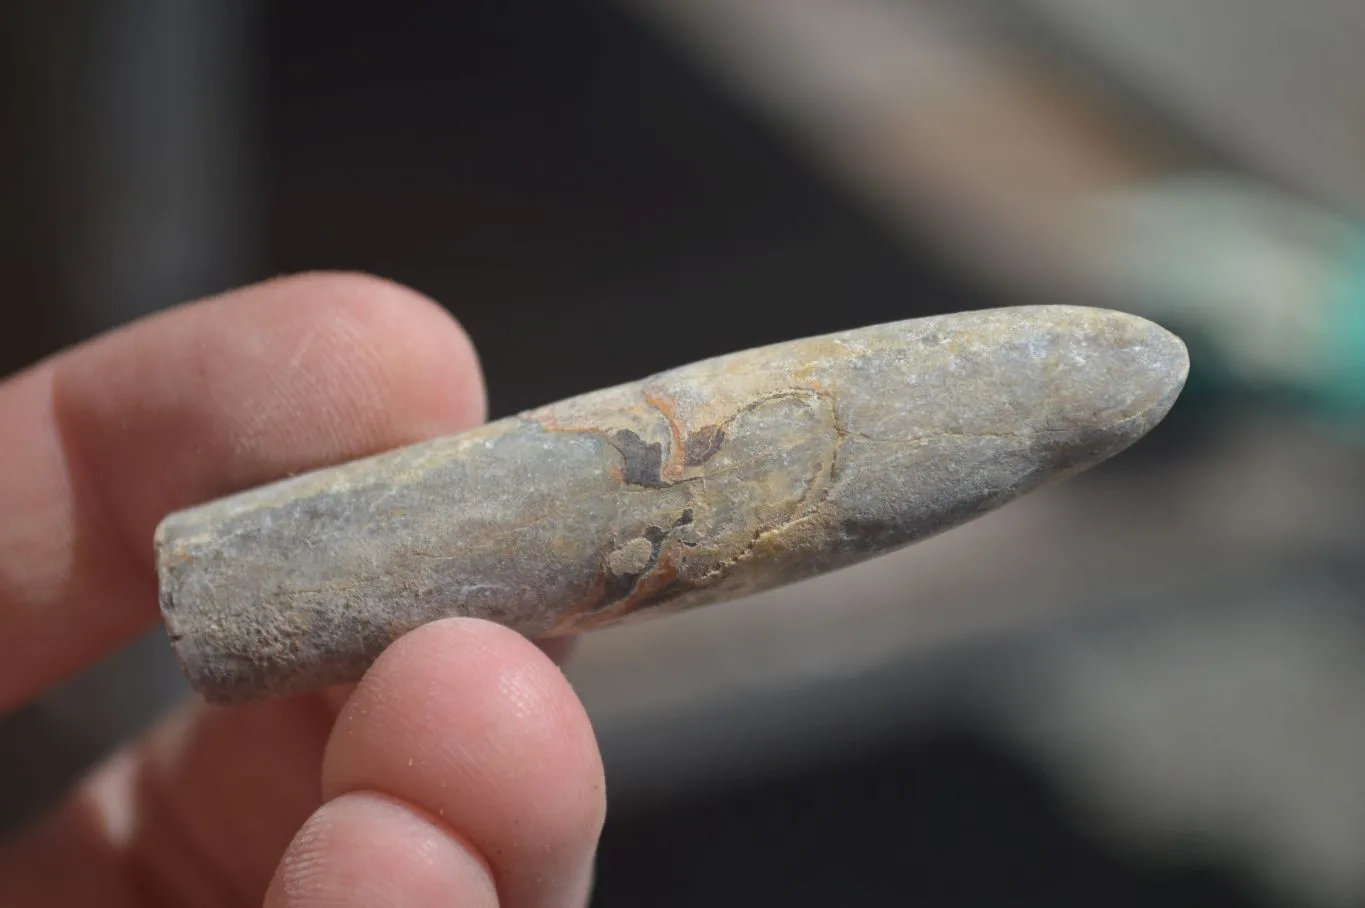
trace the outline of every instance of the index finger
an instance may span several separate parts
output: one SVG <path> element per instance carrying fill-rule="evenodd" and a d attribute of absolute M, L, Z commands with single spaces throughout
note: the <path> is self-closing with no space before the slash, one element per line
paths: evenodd
<path fill-rule="evenodd" d="M 314 274 L 275 280 L 155 316 L 52 358 L 0 384 L 0 515 L 0 639 L 13 642 L 0 666 L 0 712 L 15 705 L 148 627 L 157 615 L 151 540 L 158 520 L 172 510 L 273 479 L 476 425 L 485 418 L 483 386 L 476 357 L 465 333 L 442 309 L 414 292 L 365 275 Z"/>

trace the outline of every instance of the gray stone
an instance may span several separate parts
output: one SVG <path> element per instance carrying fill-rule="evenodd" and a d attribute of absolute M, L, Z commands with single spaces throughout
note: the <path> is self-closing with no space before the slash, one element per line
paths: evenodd
<path fill-rule="evenodd" d="M 510 417 L 470 431 L 293 478 L 168 516 L 155 536 L 163 616 L 179 661 L 195 689 L 209 701 L 228 702 L 291 694 L 356 680 L 393 640 L 422 624 L 448 616 L 473 616 L 504 624 L 532 638 L 563 636 L 749 595 L 887 553 L 977 517 L 1039 486 L 1099 463 L 1133 444 L 1164 417 L 1183 387 L 1189 363 L 1182 341 L 1154 324 L 1130 315 L 1077 307 L 1020 307 L 906 321 L 764 347 L 712 359 Z"/>

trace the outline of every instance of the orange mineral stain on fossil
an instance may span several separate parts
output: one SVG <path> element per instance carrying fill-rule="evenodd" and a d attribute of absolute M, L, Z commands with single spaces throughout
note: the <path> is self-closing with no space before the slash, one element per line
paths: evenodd
<path fill-rule="evenodd" d="M 646 387 L 641 389 L 641 397 L 650 406 L 662 414 L 667 423 L 670 439 L 668 459 L 663 465 L 660 474 L 662 478 L 675 480 L 681 476 L 684 468 L 684 433 L 672 401 L 665 396 Z"/>

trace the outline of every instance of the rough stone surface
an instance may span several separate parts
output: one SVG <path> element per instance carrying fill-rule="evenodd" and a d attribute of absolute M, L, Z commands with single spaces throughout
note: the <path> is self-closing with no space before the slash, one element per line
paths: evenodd
<path fill-rule="evenodd" d="M 1131 315 L 1076 307 L 1020 307 L 900 322 L 739 352 L 537 409 L 467 432 L 294 478 L 171 515 L 155 536 L 163 616 L 179 660 L 196 691 L 215 703 L 284 695 L 357 679 L 392 640 L 424 623 L 455 614 L 490 619 L 532 637 L 556 637 L 744 596 L 889 552 L 979 516 L 1044 483 L 1096 464 L 1129 446 L 1162 420 L 1183 387 L 1189 365 L 1184 344 L 1163 329 Z"/>

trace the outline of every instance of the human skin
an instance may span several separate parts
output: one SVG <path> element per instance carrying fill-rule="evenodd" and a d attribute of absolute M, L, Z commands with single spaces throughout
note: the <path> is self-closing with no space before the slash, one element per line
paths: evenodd
<path fill-rule="evenodd" d="M 470 618 L 431 623 L 397 640 L 355 686 L 229 708 L 191 703 L 94 770 L 41 822 L 0 848 L 0 904 L 19 906 L 269 906 L 297 908 L 449 905 L 566 908 L 586 903 L 606 802 L 600 757 L 585 711 L 550 654 L 510 630 Z M 159 314 L 50 358 L 0 383 L 0 638 L 10 643 L 0 664 L 0 708 L 12 710 L 150 627 L 159 616 L 150 538 L 159 519 L 170 511 L 280 478 L 476 426 L 486 415 L 477 357 L 463 331 L 440 307 L 402 287 L 361 275 L 309 274 L 276 280 Z"/>

